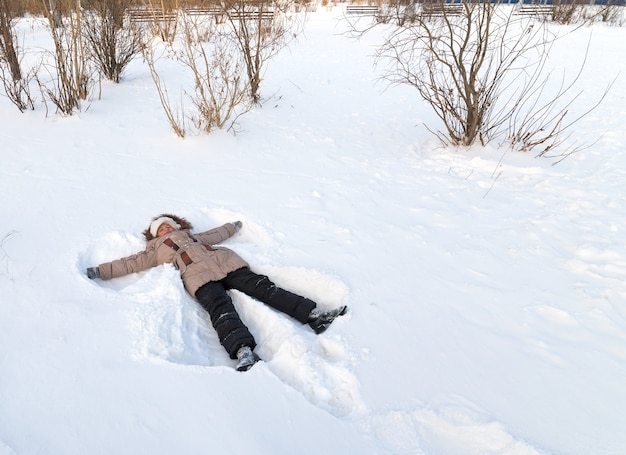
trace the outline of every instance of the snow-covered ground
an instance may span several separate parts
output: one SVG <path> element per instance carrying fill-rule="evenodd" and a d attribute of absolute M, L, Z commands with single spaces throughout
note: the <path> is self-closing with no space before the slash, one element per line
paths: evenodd
<path fill-rule="evenodd" d="M 1 178 L 0 259 L 0 454 L 422 454 L 593 455 L 626 453 L 626 155 L 626 62 L 625 29 L 598 25 L 579 29 L 556 46 L 548 63 L 568 76 L 576 72 L 591 37 L 591 53 L 578 85 L 584 90 L 576 108 L 586 110 L 621 71 L 621 75 L 603 105 L 578 123 L 575 137 L 598 143 L 556 165 L 528 154 L 503 152 L 495 148 L 443 149 L 423 125 L 440 126 L 414 89 L 378 84 L 372 56 L 380 36 L 377 30 L 357 42 L 347 38 L 340 8 L 311 14 L 304 35 L 270 63 L 262 87 L 265 103 L 241 118 L 241 132 L 176 138 L 167 124 L 146 65 L 139 59 L 132 62 L 121 84 L 103 83 L 100 97 L 72 118 L 48 114 L 39 101 L 35 111 L 22 114 L 5 98 L 0 99 Z M 225 244 L 280 284 L 315 299 L 326 309 L 345 303 L 352 310 L 321 336 L 243 295 L 235 295 L 235 303 L 256 337 L 263 362 L 244 374 L 235 371 L 201 308 L 185 292 L 171 265 L 107 282 L 87 280 L 84 268 L 143 249 L 141 233 L 155 214 L 171 211 L 189 219 L 198 231 L 239 219 L 245 227 Z M 26 49 L 50 39 L 44 27 L 27 25 L 21 29 Z M 166 80 L 175 90 L 179 73 L 171 72 Z"/>

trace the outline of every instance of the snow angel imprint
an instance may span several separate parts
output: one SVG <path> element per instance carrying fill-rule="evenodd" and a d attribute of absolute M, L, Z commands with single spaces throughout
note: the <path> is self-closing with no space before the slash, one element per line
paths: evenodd
<path fill-rule="evenodd" d="M 314 301 L 276 286 L 267 276 L 254 273 L 246 261 L 230 249 L 216 245 L 236 234 L 243 225 L 239 220 L 201 233 L 191 233 L 192 226 L 186 219 L 170 214 L 163 214 L 154 218 L 147 229 L 143 233 L 147 241 L 146 248 L 141 252 L 87 269 L 87 276 L 91 279 L 99 278 L 106 280 L 141 271 L 166 263 L 171 263 L 178 269 L 186 291 L 199 302 L 208 313 L 221 343 L 231 358 L 238 360 L 237 371 L 246 371 L 260 359 L 254 351 L 256 341 L 238 314 L 227 291 L 234 288 L 290 316 L 304 324 L 308 324 L 317 334 L 324 332 L 335 318 L 346 313 L 346 305 L 326 312 L 317 309 Z"/>

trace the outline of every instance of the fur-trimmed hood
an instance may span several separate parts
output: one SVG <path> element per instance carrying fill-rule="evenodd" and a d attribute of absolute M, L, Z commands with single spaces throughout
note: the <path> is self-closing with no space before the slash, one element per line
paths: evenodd
<path fill-rule="evenodd" d="M 181 217 L 171 214 L 161 214 L 154 217 L 151 221 L 151 223 L 156 220 L 163 217 L 171 218 L 173 220 L 180 226 L 180 230 L 190 230 L 193 228 L 191 223 L 187 220 L 185 218 Z M 147 229 L 142 232 L 147 241 L 149 241 L 155 238 L 150 231 L 150 224 Z"/>

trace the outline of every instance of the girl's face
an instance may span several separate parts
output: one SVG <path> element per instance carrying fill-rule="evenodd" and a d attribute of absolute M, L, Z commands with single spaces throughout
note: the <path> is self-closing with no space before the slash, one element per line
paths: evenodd
<path fill-rule="evenodd" d="M 157 231 L 157 237 L 160 237 L 168 234 L 174 231 L 175 230 L 171 225 L 167 223 L 162 223 L 159 227 Z"/>

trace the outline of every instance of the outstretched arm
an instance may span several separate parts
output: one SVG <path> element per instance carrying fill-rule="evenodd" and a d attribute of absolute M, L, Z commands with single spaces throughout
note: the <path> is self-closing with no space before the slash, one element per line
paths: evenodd
<path fill-rule="evenodd" d="M 211 245 L 217 244 L 229 238 L 239 231 L 242 225 L 241 221 L 236 221 L 231 223 L 227 223 L 222 226 L 194 235 L 199 238 L 203 243 Z"/>
<path fill-rule="evenodd" d="M 99 278 L 106 280 L 126 275 L 132 273 L 139 272 L 158 265 L 156 253 L 154 249 L 149 249 L 136 254 L 109 262 L 101 264 L 97 267 L 87 268 L 87 275 L 90 279 Z"/>

